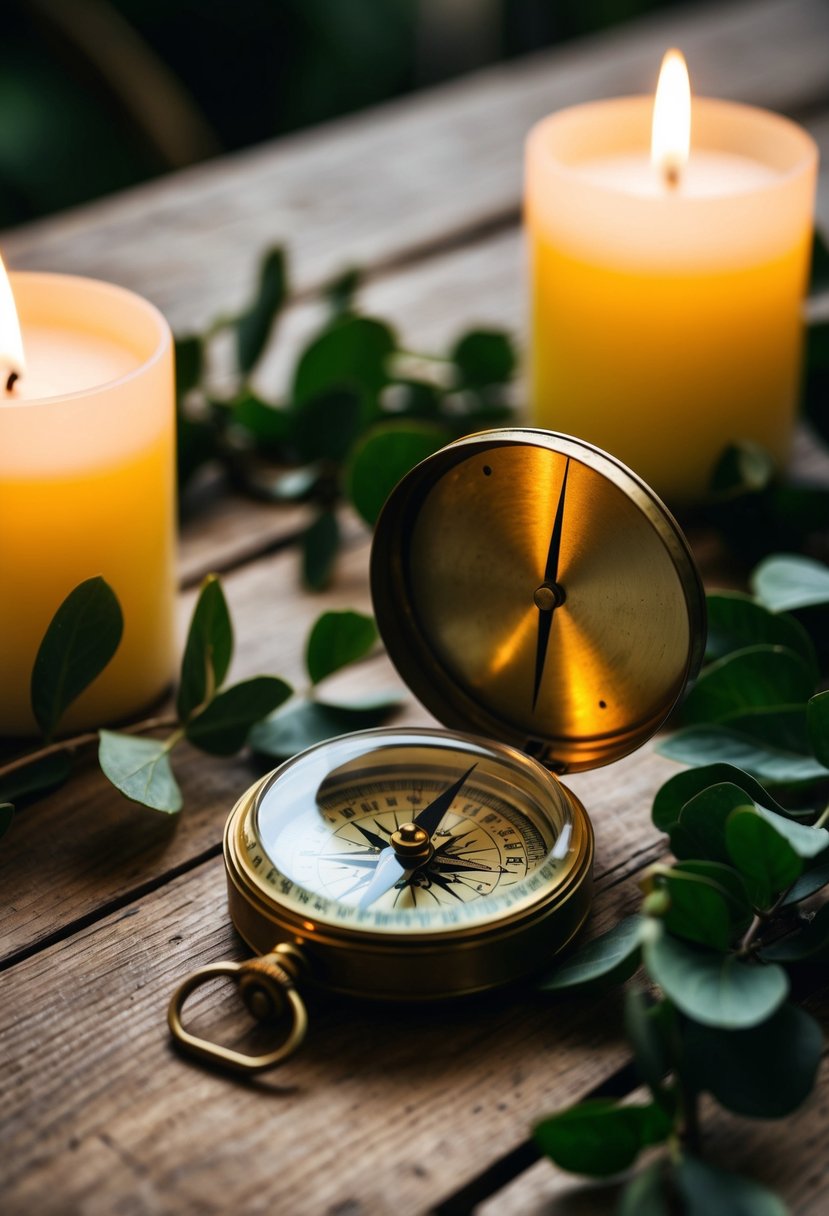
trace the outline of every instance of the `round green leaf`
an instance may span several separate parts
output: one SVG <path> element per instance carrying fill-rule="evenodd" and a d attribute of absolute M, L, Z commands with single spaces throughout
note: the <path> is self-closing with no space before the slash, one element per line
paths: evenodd
<path fill-rule="evenodd" d="M 786 1002 L 765 1022 L 749 1030 L 726 1030 L 704 1026 L 692 1021 L 686 1023 L 684 1041 L 686 1065 L 697 1089 L 710 1091 L 723 1106 L 740 1115 L 763 1118 L 781 1118 L 795 1110 L 812 1091 L 823 1048 L 823 1036 L 819 1025 L 808 1013 Z"/>
<path fill-rule="evenodd" d="M 233 648 L 233 632 L 229 612 L 220 581 L 216 575 L 209 575 L 204 581 L 191 619 L 182 662 L 177 704 L 178 717 L 184 722 L 219 688 L 225 677 L 231 660 Z"/>
<path fill-rule="evenodd" d="M 725 783 L 736 786 L 748 795 L 748 801 L 761 804 L 784 814 L 783 809 L 764 788 L 761 784 L 746 772 L 728 763 L 701 764 L 701 766 L 675 775 L 662 786 L 655 796 L 652 812 L 652 819 L 655 826 L 666 832 L 678 820 L 682 808 L 697 794 L 711 786 Z"/>
<path fill-rule="evenodd" d="M 798 654 L 817 677 L 817 663 L 813 644 L 807 632 L 797 620 L 786 614 L 775 614 L 749 596 L 738 592 L 717 592 L 706 596 L 708 629 L 706 645 L 706 662 L 720 659 L 729 654 L 759 644 L 781 645 Z"/>
<path fill-rule="evenodd" d="M 762 603 L 773 612 L 789 611 L 811 606 L 829 604 L 829 569 L 821 563 L 805 557 L 786 555 L 774 555 L 760 563 L 751 576 L 752 591 Z"/>
<path fill-rule="evenodd" d="M 101 576 L 86 580 L 74 588 L 60 605 L 46 631 L 35 658 L 31 679 L 31 706 L 46 741 L 51 739 L 65 710 L 102 672 L 114 655 L 120 643 L 123 631 L 123 618 L 120 605 L 114 591 Z"/>
<path fill-rule="evenodd" d="M 325 612 L 316 621 L 309 636 L 306 649 L 306 668 L 313 684 L 317 683 L 348 664 L 366 655 L 373 648 L 378 636 L 377 628 L 372 617 L 350 610 Z"/>
<path fill-rule="evenodd" d="M 803 869 L 801 860 L 784 838 L 753 809 L 739 808 L 731 814 L 725 827 L 726 845 L 731 858 L 745 880 L 752 901 L 757 908 L 769 908 L 774 902 L 776 897 L 793 883 Z"/>
<path fill-rule="evenodd" d="M 186 736 L 190 742 L 204 751 L 217 755 L 232 755 L 244 746 L 251 728 L 274 711 L 292 695 L 292 687 L 277 677 L 260 676 L 239 683 L 218 693 L 199 714 L 190 719 L 186 727 Z"/>
<path fill-rule="evenodd" d="M 632 975 L 640 964 L 641 950 L 642 917 L 632 916 L 624 919 L 610 930 L 582 946 L 558 963 L 538 981 L 538 987 L 545 991 L 561 991 L 569 989 L 598 989 L 622 982 Z"/>
<path fill-rule="evenodd" d="M 169 763 L 170 743 L 100 730 L 99 761 L 101 769 L 113 785 L 130 800 L 166 813 L 177 813 L 182 807 L 182 797 Z"/>
<path fill-rule="evenodd" d="M 373 403 L 379 390 L 388 382 L 387 363 L 396 346 L 396 338 L 390 327 L 378 320 L 346 314 L 337 317 L 305 348 L 296 366 L 291 400 L 295 407 L 332 389 L 351 388 L 360 394 L 365 408 Z"/>
<path fill-rule="evenodd" d="M 479 388 L 507 382 L 515 373 L 517 358 L 511 339 L 506 333 L 490 330 L 473 330 L 463 335 L 454 346 L 450 357 L 455 366 L 458 387 Z"/>
<path fill-rule="evenodd" d="M 724 955 L 690 946 L 664 932 L 644 944 L 645 963 L 650 976 L 683 1013 L 702 1024 L 737 1029 L 755 1026 L 770 1016 L 785 999 L 788 991 L 788 980 L 782 968 L 742 962 L 732 955 Z"/>
<path fill-rule="evenodd" d="M 665 889 L 669 896 L 668 905 L 661 918 L 666 929 L 679 937 L 724 951 L 728 948 L 732 934 L 732 923 L 729 907 L 725 896 L 714 883 L 702 876 L 662 867 L 652 880 L 656 887 Z"/>
<path fill-rule="evenodd" d="M 752 1180 L 727 1172 L 690 1156 L 684 1156 L 674 1168 L 674 1179 L 683 1201 L 683 1216 L 788 1216 L 785 1206 L 776 1195 Z"/>
<path fill-rule="evenodd" d="M 786 647 L 774 645 L 757 645 L 729 654 L 706 667 L 688 694 L 682 708 L 683 721 L 688 724 L 720 721 L 735 714 L 755 707 L 789 705 L 806 702 L 814 691 L 815 679 L 814 669 L 798 654 Z"/>
<path fill-rule="evenodd" d="M 671 1130 L 671 1121 L 662 1109 L 654 1104 L 643 1106 L 622 1106 L 605 1099 L 593 1099 L 542 1121 L 533 1128 L 533 1135 L 541 1150 L 566 1171 L 598 1177 L 606 1177 L 626 1169 L 646 1146 L 663 1141 Z"/>
<path fill-rule="evenodd" d="M 246 388 L 232 403 L 232 421 L 234 426 L 243 430 L 259 451 L 280 453 L 290 431 L 290 416 L 288 411 L 274 406 L 262 400 Z"/>
<path fill-rule="evenodd" d="M 829 778 L 829 770 L 812 757 L 797 754 L 759 742 L 726 726 L 691 726 L 670 735 L 657 746 L 658 752 L 666 757 L 691 765 L 705 765 L 713 763 L 725 763 L 741 768 L 761 782 L 773 786 L 795 786 Z"/>
<path fill-rule="evenodd" d="M 433 424 L 405 421 L 385 423 L 376 427 L 358 443 L 352 455 L 346 478 L 346 491 L 351 502 L 365 522 L 373 526 L 389 494 L 403 476 L 419 463 L 446 444 L 448 437 L 444 428 Z"/>
<path fill-rule="evenodd" d="M 679 859 L 703 859 L 728 864 L 731 860 L 726 843 L 725 831 L 728 818 L 736 808 L 751 805 L 746 793 L 738 786 L 728 782 L 723 782 L 706 788 L 689 800 L 680 813 L 678 824 L 671 829 L 670 836 L 673 851 Z"/>

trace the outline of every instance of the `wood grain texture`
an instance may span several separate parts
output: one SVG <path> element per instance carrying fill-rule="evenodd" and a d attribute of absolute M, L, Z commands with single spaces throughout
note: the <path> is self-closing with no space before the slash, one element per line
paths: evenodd
<path fill-rule="evenodd" d="M 178 329 L 191 329 L 241 305 L 251 288 L 259 255 L 269 244 L 288 243 L 295 281 L 302 291 L 314 287 L 345 265 L 391 266 L 499 220 L 514 221 L 519 206 L 523 139 L 531 124 L 553 110 L 588 99 L 652 90 L 664 48 L 677 43 L 685 49 L 697 93 L 736 98 L 790 112 L 811 107 L 826 96 L 825 48 L 829 34 L 829 9 L 822 0 L 743 0 L 698 11 L 664 12 L 581 42 L 488 70 L 460 82 L 317 130 L 204 165 L 5 236 L 1 245 L 12 266 L 97 275 L 136 289 L 158 304 Z"/>

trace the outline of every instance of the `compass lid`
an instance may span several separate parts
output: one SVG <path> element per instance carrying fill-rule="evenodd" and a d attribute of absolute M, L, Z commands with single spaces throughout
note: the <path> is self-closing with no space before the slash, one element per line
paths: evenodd
<path fill-rule="evenodd" d="M 514 745 L 557 772 L 585 770 L 614 761 L 641 746 L 664 721 L 701 663 L 705 634 L 705 594 L 691 553 L 679 526 L 651 489 L 614 457 L 581 440 L 548 431 L 515 428 L 483 432 L 451 443 L 418 465 L 394 488 L 378 520 L 372 549 L 371 584 L 377 623 L 390 657 L 413 693 L 445 725 Z"/>

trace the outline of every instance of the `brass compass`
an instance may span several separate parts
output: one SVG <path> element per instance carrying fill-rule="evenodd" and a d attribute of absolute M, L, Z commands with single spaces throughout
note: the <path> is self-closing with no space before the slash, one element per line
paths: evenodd
<path fill-rule="evenodd" d="M 574 937 L 589 911 L 593 838 L 586 810 L 558 775 L 610 763 L 640 746 L 663 722 L 701 661 L 705 626 L 703 589 L 686 541 L 667 509 L 640 479 L 611 456 L 579 440 L 543 430 L 513 429 L 480 433 L 448 445 L 413 469 L 392 492 L 378 522 L 372 547 L 371 586 L 377 622 L 390 657 L 413 693 L 448 730 L 381 729 L 339 737 L 301 753 L 247 790 L 230 814 L 223 845 L 234 926 L 259 957 L 243 964 L 219 963 L 191 975 L 173 996 L 168 1017 L 174 1037 L 196 1054 L 247 1071 L 271 1067 L 296 1047 L 306 1028 L 299 983 L 358 997 L 424 1001 L 476 992 L 514 981 L 541 968 Z M 290 1015 L 286 1039 L 267 1056 L 248 1056 L 196 1037 L 181 1024 L 182 1003 L 195 987 L 216 974 L 232 975 L 255 1015 Z"/>

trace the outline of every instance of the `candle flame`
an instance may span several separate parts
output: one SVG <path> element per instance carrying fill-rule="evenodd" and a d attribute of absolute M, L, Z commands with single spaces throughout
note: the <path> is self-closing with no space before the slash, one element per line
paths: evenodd
<path fill-rule="evenodd" d="M 671 49 L 664 55 L 655 96 L 652 126 L 651 161 L 668 185 L 676 185 L 689 156 L 691 117 L 690 83 L 686 63 L 680 51 Z"/>
<path fill-rule="evenodd" d="M 6 386 L 6 391 L 10 391 L 15 381 L 24 374 L 25 362 L 19 321 L 11 286 L 1 257 L 0 259 L 0 386 Z"/>

